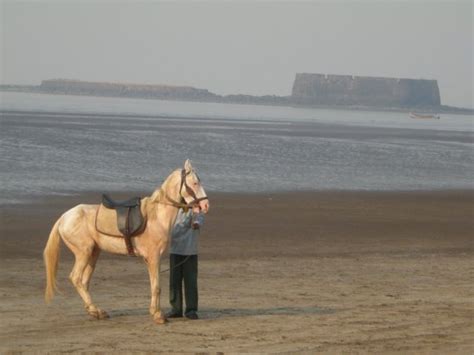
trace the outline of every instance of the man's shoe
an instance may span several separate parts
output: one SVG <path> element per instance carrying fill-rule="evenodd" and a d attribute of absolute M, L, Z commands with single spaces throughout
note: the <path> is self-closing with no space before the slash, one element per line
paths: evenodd
<path fill-rule="evenodd" d="M 181 318 L 183 317 L 181 313 L 176 312 L 172 311 L 171 311 L 166 314 L 166 318 Z"/>
<path fill-rule="evenodd" d="M 185 316 L 186 318 L 192 320 L 196 320 L 200 318 L 198 316 L 197 313 L 193 313 L 195 312 L 187 314 Z"/>

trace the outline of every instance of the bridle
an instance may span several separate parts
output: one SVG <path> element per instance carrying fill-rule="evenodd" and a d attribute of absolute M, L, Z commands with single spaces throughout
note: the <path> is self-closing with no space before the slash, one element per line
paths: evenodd
<path fill-rule="evenodd" d="M 183 208 L 186 212 L 190 208 L 192 208 L 200 204 L 198 203 L 209 198 L 206 196 L 198 198 L 194 190 L 187 184 L 186 177 L 191 174 L 192 170 L 187 173 L 185 169 L 181 169 L 181 180 L 179 192 L 181 200 L 185 202 L 179 202 L 170 197 L 167 193 L 165 196 L 169 202 L 172 202 L 169 204 L 177 208 Z M 182 195 L 182 191 L 184 185 L 186 192 L 194 199 L 190 202 L 186 204 L 185 199 Z M 197 180 L 200 181 L 200 180 L 196 173 Z M 160 203 L 164 203 L 163 201 L 159 201 Z"/>

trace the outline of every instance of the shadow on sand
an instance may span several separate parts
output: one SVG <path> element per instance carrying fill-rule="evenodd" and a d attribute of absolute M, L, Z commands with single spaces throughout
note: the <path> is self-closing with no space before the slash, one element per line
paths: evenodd
<path fill-rule="evenodd" d="M 216 308 L 201 308 L 198 313 L 201 319 L 214 319 L 232 317 L 247 317 L 256 316 L 279 315 L 285 315 L 289 316 L 294 315 L 321 315 L 332 314 L 337 311 L 333 309 L 311 306 L 309 307 L 285 307 L 263 308 L 250 309 L 240 308 L 224 308 L 220 309 Z M 138 308 L 136 309 L 128 309 L 114 310 L 109 312 L 110 317 L 114 318 L 118 317 L 139 316 L 148 315 L 148 309 L 144 308 Z"/>

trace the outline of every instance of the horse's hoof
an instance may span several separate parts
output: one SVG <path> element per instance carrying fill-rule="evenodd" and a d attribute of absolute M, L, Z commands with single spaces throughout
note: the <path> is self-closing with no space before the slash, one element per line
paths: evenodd
<path fill-rule="evenodd" d="M 99 320 L 108 319 L 109 317 L 108 313 L 102 310 L 98 309 L 96 309 L 88 311 L 88 314 L 93 318 Z"/>
<path fill-rule="evenodd" d="M 157 312 L 153 317 L 154 322 L 157 324 L 165 324 L 167 321 L 167 319 L 161 315 L 161 314 Z"/>
<path fill-rule="evenodd" d="M 109 314 L 105 311 L 101 310 L 99 310 L 98 315 L 98 319 L 100 319 L 101 320 L 110 318 Z"/>

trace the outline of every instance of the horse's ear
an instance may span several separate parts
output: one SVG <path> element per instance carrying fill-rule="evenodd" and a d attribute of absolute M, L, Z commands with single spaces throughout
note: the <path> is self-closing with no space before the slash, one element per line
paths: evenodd
<path fill-rule="evenodd" d="M 192 165 L 190 160 L 188 159 L 187 159 L 184 164 L 184 168 L 186 173 L 190 172 L 192 169 Z"/>

